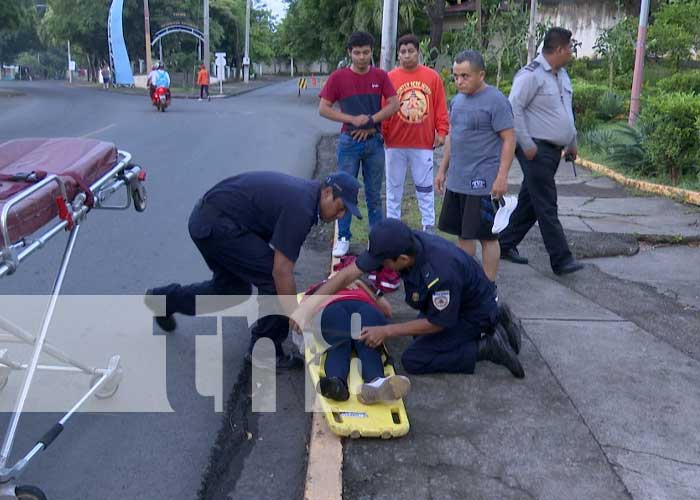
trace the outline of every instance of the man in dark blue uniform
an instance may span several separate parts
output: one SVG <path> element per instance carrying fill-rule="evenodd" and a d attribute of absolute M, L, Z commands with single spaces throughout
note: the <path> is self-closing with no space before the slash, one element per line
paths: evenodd
<path fill-rule="evenodd" d="M 495 284 L 487 278 L 478 262 L 454 245 L 437 236 L 412 230 L 397 219 L 386 219 L 373 227 L 369 237 L 369 249 L 357 258 L 355 262 L 338 273 L 315 293 L 316 301 L 341 289 L 363 274 L 385 266 L 399 272 L 403 280 L 408 304 L 419 311 L 418 319 L 408 322 L 363 328 L 360 338 L 370 347 L 377 347 L 392 337 L 413 336 L 414 340 L 404 352 L 402 358 L 403 367 L 409 373 L 419 374 L 443 372 L 454 373 L 473 373 L 477 361 L 487 360 L 506 367 L 517 378 L 524 378 L 524 371 L 514 351 L 520 348 L 519 330 L 511 322 L 505 325 L 500 322 Z M 309 299 L 291 316 L 300 324 L 305 324 L 308 312 L 317 305 Z"/>
<path fill-rule="evenodd" d="M 195 315 L 196 296 L 218 295 L 249 296 L 254 284 L 260 295 L 279 295 L 288 299 L 297 293 L 293 270 L 301 248 L 310 230 L 318 221 L 333 222 L 348 212 L 361 219 L 357 203 L 359 184 L 355 178 L 344 172 L 331 173 L 322 182 L 298 178 L 274 172 L 249 172 L 223 180 L 212 188 L 197 202 L 189 220 L 189 233 L 214 276 L 210 280 L 185 286 L 175 283 L 147 290 L 146 295 L 166 296 L 166 315 L 155 319 L 157 323 L 164 331 L 173 331 L 177 326 L 173 314 Z M 270 315 L 258 320 L 253 328 L 251 349 L 258 337 L 267 337 L 273 340 L 276 350 L 278 367 L 297 364 L 291 356 L 284 353 L 282 343 L 288 335 L 288 317 L 281 315 Z M 297 304 L 282 303 L 284 310 L 290 313 Z"/>

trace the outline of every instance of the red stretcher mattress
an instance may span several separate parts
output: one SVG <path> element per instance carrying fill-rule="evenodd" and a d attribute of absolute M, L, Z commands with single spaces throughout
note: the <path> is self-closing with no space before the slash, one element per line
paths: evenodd
<path fill-rule="evenodd" d="M 61 138 L 48 139 L 33 138 L 13 140 L 0 144 L 0 174 L 12 175 L 37 171 L 43 171 L 60 176 L 66 187 L 68 198 L 71 202 L 80 190 L 77 180 L 70 175 L 77 175 L 85 185 L 90 186 L 116 165 L 118 156 L 117 150 L 114 144 L 91 139 Z M 10 240 L 14 243 L 38 230 L 58 216 L 56 198 L 60 193 L 57 183 L 53 182 L 36 193 L 16 204 L 10 210 L 7 221 Z M 25 190 L 34 184 L 0 180 L 0 213 L 10 198 L 20 195 L 16 192 L 18 183 Z"/>

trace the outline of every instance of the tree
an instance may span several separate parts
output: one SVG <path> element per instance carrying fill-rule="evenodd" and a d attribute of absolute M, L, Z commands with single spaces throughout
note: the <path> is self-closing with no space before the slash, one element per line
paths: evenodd
<path fill-rule="evenodd" d="M 621 21 L 611 28 L 604 29 L 596 40 L 593 48 L 598 55 L 606 59 L 609 71 L 608 84 L 609 88 L 613 88 L 615 70 L 622 73 L 631 70 L 634 60 L 635 42 L 635 26 L 634 21 L 630 18 L 625 17 Z"/>
<path fill-rule="evenodd" d="M 660 56 L 668 56 L 676 69 L 685 61 L 689 59 L 693 52 L 697 52 L 700 47 L 700 0 L 680 0 L 663 5 L 654 15 L 654 21 L 649 31 L 649 50 Z"/>
<path fill-rule="evenodd" d="M 509 0 L 505 6 L 499 5 L 492 6 L 489 13 L 486 33 L 486 37 L 492 41 L 491 46 L 497 65 L 496 86 L 499 87 L 502 77 L 504 64 L 509 67 L 516 65 L 522 65 L 528 29 L 529 17 L 528 12 L 513 0 Z"/>

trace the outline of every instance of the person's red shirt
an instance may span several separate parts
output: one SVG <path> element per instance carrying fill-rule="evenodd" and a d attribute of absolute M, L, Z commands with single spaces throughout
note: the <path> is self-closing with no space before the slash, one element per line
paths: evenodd
<path fill-rule="evenodd" d="M 399 111 L 389 119 L 382 122 L 382 130 L 386 148 L 432 149 L 436 132 L 440 135 L 446 136 L 449 131 L 449 120 L 443 83 L 441 78 L 437 72 L 423 65 L 419 65 L 414 71 L 408 71 L 401 68 L 396 68 L 389 72 L 389 77 L 396 91 L 400 104 Z"/>

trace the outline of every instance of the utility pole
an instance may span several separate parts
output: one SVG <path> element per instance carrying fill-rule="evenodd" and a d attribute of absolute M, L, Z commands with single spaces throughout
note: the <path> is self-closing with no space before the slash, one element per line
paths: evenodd
<path fill-rule="evenodd" d="M 538 4 L 537 0 L 531 0 L 530 11 L 529 29 L 528 38 L 528 56 L 527 60 L 528 64 L 535 58 L 536 50 L 537 50 L 536 43 L 536 37 L 537 15 Z"/>
<path fill-rule="evenodd" d="M 245 36 L 244 57 L 243 61 L 244 77 L 244 83 L 249 83 L 249 67 L 250 63 L 249 50 L 250 28 L 250 16 L 251 0 L 246 0 L 246 29 Z"/>
<path fill-rule="evenodd" d="M 151 70 L 152 64 L 151 43 L 150 24 L 150 20 L 149 7 L 148 0 L 143 0 L 144 10 L 145 36 L 146 62 L 146 71 L 148 74 Z"/>
<path fill-rule="evenodd" d="M 639 26 L 638 31 L 632 89 L 631 93 L 630 110 L 628 120 L 628 125 L 634 126 L 640 111 L 640 98 L 644 75 L 644 67 L 645 51 L 650 2 L 650 0 L 642 0 L 641 2 Z"/>
<path fill-rule="evenodd" d="M 68 67 L 69 83 L 73 84 L 72 83 L 72 78 L 71 61 L 70 41 L 67 42 L 68 63 Z"/>
<path fill-rule="evenodd" d="M 203 0 L 203 19 L 204 43 L 204 47 L 203 62 L 207 70 L 210 71 L 210 47 L 209 8 L 209 0 Z M 220 75 L 220 78 L 223 78 L 223 75 Z"/>
<path fill-rule="evenodd" d="M 398 12 L 398 0 L 384 0 L 383 8 L 382 27 L 381 50 L 380 68 L 385 71 L 389 71 L 393 69 L 396 58 L 396 40 Z"/>

